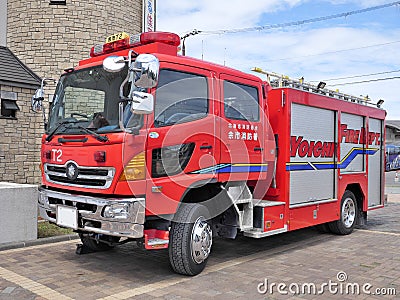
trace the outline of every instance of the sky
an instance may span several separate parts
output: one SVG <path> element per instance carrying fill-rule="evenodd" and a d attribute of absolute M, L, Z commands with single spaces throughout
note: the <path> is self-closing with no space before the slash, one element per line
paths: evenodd
<path fill-rule="evenodd" d="M 259 67 L 266 71 L 282 74 L 294 79 L 304 78 L 306 82 L 326 81 L 327 88 L 358 96 L 368 96 L 374 103 L 381 99 L 385 100 L 382 107 L 387 110 L 389 120 L 400 119 L 400 78 L 380 81 L 371 80 L 400 77 L 400 4 L 385 8 L 323 21 L 271 29 L 242 31 L 231 33 L 212 33 L 216 31 L 249 28 L 294 22 L 356 11 L 385 4 L 397 2 L 393 0 L 262 0 L 199 0 L 195 1 L 181 0 L 159 0 L 157 3 L 156 30 L 174 32 L 182 36 L 195 29 L 203 32 L 186 39 L 186 55 L 228 66 L 251 74 L 252 67 Z M 383 74 L 359 77 L 352 76 L 368 75 L 382 72 Z M 354 77 L 338 80 L 331 80 L 344 77 Z M 371 81 L 362 83 L 353 83 L 360 81 Z"/>

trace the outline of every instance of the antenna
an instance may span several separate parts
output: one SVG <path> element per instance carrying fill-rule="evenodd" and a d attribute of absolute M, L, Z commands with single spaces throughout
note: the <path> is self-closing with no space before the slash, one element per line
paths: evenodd
<path fill-rule="evenodd" d="M 226 66 L 226 52 L 227 48 L 225 46 L 224 51 L 224 66 Z"/>
<path fill-rule="evenodd" d="M 204 40 L 202 40 L 202 55 L 201 56 L 203 61 L 204 59 Z"/>

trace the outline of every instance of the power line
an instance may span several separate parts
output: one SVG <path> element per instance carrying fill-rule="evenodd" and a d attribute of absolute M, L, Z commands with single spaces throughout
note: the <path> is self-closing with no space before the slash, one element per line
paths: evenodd
<path fill-rule="evenodd" d="M 351 11 L 332 15 L 321 17 L 314 18 L 298 21 L 260 26 L 246 28 L 236 29 L 219 30 L 207 31 L 199 31 L 199 33 L 204 34 L 218 34 L 237 33 L 255 31 L 260 31 L 270 29 L 274 29 L 300 25 L 318 22 L 340 18 L 372 11 L 390 7 L 400 4 L 400 0 L 395 2 L 389 3 L 358 10 Z"/>
<path fill-rule="evenodd" d="M 394 42 L 383 43 L 379 44 L 369 45 L 361 47 L 345 49 L 338 50 L 320 53 L 294 57 L 290 57 L 277 59 L 263 61 L 266 62 L 283 61 L 295 59 L 300 58 L 310 57 L 328 54 L 332 54 L 349 51 L 364 49 L 380 46 L 384 46 L 397 43 L 400 43 L 400 41 L 392 41 Z"/>
<path fill-rule="evenodd" d="M 367 80 L 363 81 L 351 82 L 338 84 L 330 85 L 331 86 L 339 86 L 350 85 L 364 83 L 372 82 L 383 81 L 389 80 L 400 79 L 400 76 L 396 76 L 398 77 L 383 78 Z"/>
<path fill-rule="evenodd" d="M 364 77 L 372 76 L 377 75 L 387 74 L 400 72 L 400 70 L 394 70 L 392 71 L 380 72 L 376 73 L 366 74 L 361 75 L 357 75 L 345 77 L 336 78 L 328 79 L 324 79 L 317 81 L 310 81 L 312 82 L 329 81 L 334 81 L 339 80 L 350 79 Z"/>

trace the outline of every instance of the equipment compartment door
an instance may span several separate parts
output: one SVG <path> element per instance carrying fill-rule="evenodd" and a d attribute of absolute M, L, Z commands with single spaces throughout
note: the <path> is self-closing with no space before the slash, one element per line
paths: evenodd
<path fill-rule="evenodd" d="M 335 151 L 336 133 L 336 113 L 331 110 L 324 109 L 293 103 L 291 107 L 291 120 L 290 161 L 287 165 L 287 171 L 290 171 L 290 206 L 302 205 L 313 202 L 334 199 L 336 198 L 336 187 L 335 183 L 336 179 L 336 155 Z"/>
<path fill-rule="evenodd" d="M 364 173 L 365 171 L 367 150 L 365 140 L 365 117 L 346 113 L 341 113 L 340 138 L 340 161 L 339 166 L 341 174 L 345 174 Z"/>
<path fill-rule="evenodd" d="M 383 204 L 382 199 L 383 173 L 383 143 L 382 139 L 383 135 L 383 121 L 381 120 L 369 118 L 368 151 L 368 208 L 369 208 Z"/>

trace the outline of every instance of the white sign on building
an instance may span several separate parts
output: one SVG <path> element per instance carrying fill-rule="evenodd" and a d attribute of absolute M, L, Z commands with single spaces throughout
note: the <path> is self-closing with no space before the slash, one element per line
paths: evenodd
<path fill-rule="evenodd" d="M 142 31 L 145 32 L 155 31 L 156 27 L 156 0 L 143 0 L 143 22 Z"/>

